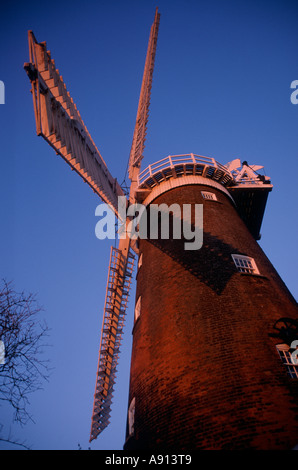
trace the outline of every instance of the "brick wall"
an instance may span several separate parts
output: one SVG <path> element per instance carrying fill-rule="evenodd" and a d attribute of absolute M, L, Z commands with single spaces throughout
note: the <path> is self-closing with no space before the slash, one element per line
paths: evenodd
<path fill-rule="evenodd" d="M 153 203 L 204 204 L 204 246 L 198 251 L 184 251 L 184 240 L 140 240 L 140 251 L 143 255 L 143 263 L 137 275 L 136 301 L 141 294 L 141 314 L 134 326 L 130 386 L 130 399 L 136 398 L 134 435 L 127 438 L 124 449 L 178 450 L 211 449 L 292 449 L 298 442 L 298 380 L 290 379 L 276 352 L 275 344 L 283 342 L 269 336 L 276 320 L 283 316 L 298 319 L 297 305 L 281 279 L 238 215 L 230 199 L 220 191 L 206 186 L 193 185 L 174 189 L 159 196 Z M 254 258 L 260 272 L 260 276 L 238 273 L 231 257 L 232 253 L 243 254 Z M 218 201 L 203 200 L 201 190 L 211 191 L 216 194 Z"/>

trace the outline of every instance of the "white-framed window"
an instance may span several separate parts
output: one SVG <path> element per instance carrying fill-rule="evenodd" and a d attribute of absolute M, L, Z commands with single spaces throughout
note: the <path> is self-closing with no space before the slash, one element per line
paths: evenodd
<path fill-rule="evenodd" d="M 135 306 L 135 321 L 139 318 L 141 311 L 141 296 L 139 296 Z"/>
<path fill-rule="evenodd" d="M 246 256 L 237 254 L 233 254 L 231 255 L 236 266 L 239 272 L 247 273 L 252 274 L 260 274 L 256 264 L 253 258 Z"/>
<path fill-rule="evenodd" d="M 298 379 L 298 365 L 293 363 L 292 360 L 291 356 L 290 347 L 286 344 L 279 344 L 275 346 L 277 350 L 280 358 L 283 364 L 286 368 L 288 374 L 291 378 Z"/>
<path fill-rule="evenodd" d="M 142 252 L 139 257 L 138 264 L 138 269 L 142 266 L 143 254 Z"/>
<path fill-rule="evenodd" d="M 201 193 L 204 199 L 210 200 L 217 201 L 217 197 L 216 194 L 215 194 L 211 192 L 205 191 L 201 191 Z"/>
<path fill-rule="evenodd" d="M 133 435 L 134 433 L 135 415 L 135 396 L 131 401 L 129 406 L 128 413 L 128 432 L 129 436 Z"/>

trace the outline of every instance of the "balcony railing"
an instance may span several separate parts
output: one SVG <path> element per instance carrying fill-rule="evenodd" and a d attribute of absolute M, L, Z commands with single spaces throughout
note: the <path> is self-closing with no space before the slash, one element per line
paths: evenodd
<path fill-rule="evenodd" d="M 234 179 L 229 170 L 223 165 L 219 163 L 213 158 L 201 156 L 193 154 L 188 154 L 184 155 L 179 155 L 169 156 L 150 165 L 139 174 L 138 183 L 138 187 L 143 187 L 152 188 L 156 185 L 172 177 L 176 178 L 188 175 L 198 175 L 215 180 L 225 186 L 232 182 Z"/>

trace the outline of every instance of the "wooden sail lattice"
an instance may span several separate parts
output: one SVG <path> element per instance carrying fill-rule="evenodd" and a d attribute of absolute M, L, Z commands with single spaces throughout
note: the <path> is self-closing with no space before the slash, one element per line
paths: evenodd
<path fill-rule="evenodd" d="M 113 391 L 121 341 L 125 319 L 126 310 L 132 277 L 134 262 L 134 256 L 130 251 L 127 257 L 123 255 L 122 251 L 112 246 L 111 251 L 104 311 L 100 345 L 99 357 L 94 399 L 90 438 L 90 442 L 97 437 L 99 433 L 103 431 L 109 423 Z"/>
<path fill-rule="evenodd" d="M 23 64 L 31 82 L 31 92 L 32 92 L 37 134 L 43 137 L 54 149 L 83 179 L 103 201 L 109 204 L 118 217 L 118 196 L 124 196 L 123 191 L 116 179 L 112 177 L 105 162 L 90 135 L 72 98 L 71 97 L 50 53 L 47 49 L 45 42 L 38 43 L 32 31 L 29 31 L 28 35 L 30 62 Z"/>
<path fill-rule="evenodd" d="M 145 144 L 147 129 L 147 125 L 149 114 L 149 109 L 151 92 L 156 50 L 159 26 L 160 18 L 157 8 L 156 11 L 154 21 L 151 28 L 147 52 L 143 76 L 141 89 L 137 113 L 135 129 L 134 130 L 133 138 L 129 161 L 129 177 L 132 179 L 134 167 L 138 167 L 143 157 L 143 153 Z"/>

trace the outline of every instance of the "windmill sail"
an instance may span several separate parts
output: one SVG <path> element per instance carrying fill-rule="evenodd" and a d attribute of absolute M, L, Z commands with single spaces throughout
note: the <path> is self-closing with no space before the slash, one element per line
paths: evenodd
<path fill-rule="evenodd" d="M 97 437 L 99 433 L 103 431 L 109 423 L 113 390 L 121 340 L 132 276 L 134 261 L 134 256 L 129 250 L 127 255 L 125 250 L 112 247 L 111 252 L 103 320 L 96 382 L 92 418 L 90 438 L 90 442 Z"/>
<path fill-rule="evenodd" d="M 149 113 L 149 109 L 153 74 L 155 58 L 160 16 L 156 8 L 155 18 L 151 28 L 147 52 L 141 89 L 134 132 L 129 161 L 129 177 L 132 181 L 135 167 L 139 169 L 141 160 L 142 160 L 147 130 L 147 124 Z"/>
<path fill-rule="evenodd" d="M 104 202 L 108 203 L 119 218 L 117 197 L 124 195 L 122 188 L 109 172 L 106 164 L 91 137 L 82 119 L 78 110 L 64 84 L 63 79 L 56 68 L 55 63 L 46 47 L 46 42 L 38 43 L 32 31 L 29 31 L 28 36 L 29 45 L 30 63 L 25 63 L 24 67 L 29 77 L 31 83 L 37 134 L 42 136 L 54 149 L 83 179 L 101 198 Z"/>
<path fill-rule="evenodd" d="M 90 442 L 98 436 L 106 427 L 109 423 L 113 390 L 115 379 L 116 365 L 118 360 L 120 341 L 122 334 L 125 313 L 131 280 L 134 256 L 130 249 L 135 250 L 135 241 L 128 236 L 120 240 L 119 249 L 112 248 L 110 262 L 103 322 L 100 345 L 99 357 L 90 436 Z M 129 161 L 129 175 L 131 182 L 129 196 L 130 202 L 135 202 L 135 192 L 137 185 L 137 177 L 140 170 L 140 163 L 142 159 L 149 111 L 150 97 L 159 23 L 160 16 L 156 8 L 154 22 L 151 28 L 144 71 L 135 127 Z"/>

